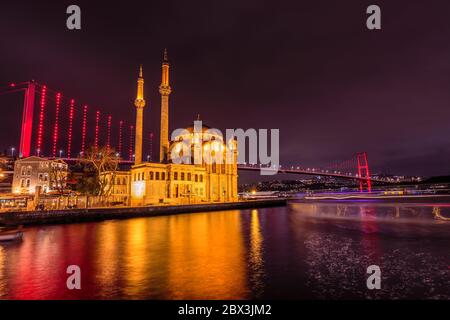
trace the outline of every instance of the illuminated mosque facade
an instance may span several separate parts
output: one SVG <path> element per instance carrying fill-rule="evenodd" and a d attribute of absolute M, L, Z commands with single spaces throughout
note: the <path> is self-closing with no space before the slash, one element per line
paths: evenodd
<path fill-rule="evenodd" d="M 143 113 L 146 104 L 144 96 L 144 80 L 141 66 L 137 83 L 137 96 L 134 103 L 136 109 L 135 154 L 135 162 L 129 171 L 119 171 L 115 173 L 111 190 L 111 195 L 114 200 L 124 202 L 132 206 L 137 206 L 157 204 L 188 204 L 214 202 L 230 202 L 238 200 L 237 147 L 236 139 L 225 143 L 222 135 L 206 126 L 199 128 L 190 127 L 180 131 L 181 133 L 169 141 L 169 97 L 172 92 L 169 80 L 169 63 L 166 50 L 164 53 L 162 68 L 162 78 L 159 90 L 161 97 L 160 154 L 158 163 L 142 161 L 142 147 Z M 194 154 L 196 148 L 202 148 L 202 154 L 213 154 L 213 159 L 220 159 L 223 161 L 214 161 L 203 159 L 196 161 L 192 158 L 189 164 L 172 161 L 171 153 L 179 154 L 187 148 Z"/>

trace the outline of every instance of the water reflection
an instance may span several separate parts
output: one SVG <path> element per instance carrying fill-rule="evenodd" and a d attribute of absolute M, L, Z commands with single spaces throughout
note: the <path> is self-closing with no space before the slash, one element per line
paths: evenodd
<path fill-rule="evenodd" d="M 258 210 L 251 210 L 250 237 L 250 245 L 249 264 L 251 269 L 250 278 L 251 285 L 253 289 L 253 297 L 258 299 L 262 295 L 264 287 L 264 262 L 262 249 L 263 241 L 260 226 Z"/>
<path fill-rule="evenodd" d="M 419 206 L 412 204 L 338 203 L 292 203 L 291 208 L 294 213 L 296 229 L 303 232 L 302 240 L 304 244 L 304 272 L 310 297 L 326 299 L 399 299 L 403 298 L 414 299 L 420 298 L 443 299 L 450 299 L 450 279 L 448 275 L 450 235 L 450 224 L 435 220 L 436 210 L 434 205 Z M 365 283 L 367 277 L 366 268 L 373 264 L 380 266 L 382 273 L 382 290 L 367 290 Z M 439 206 L 443 211 L 448 212 L 448 206 Z"/>
<path fill-rule="evenodd" d="M 168 262 L 167 286 L 164 291 L 170 292 L 170 298 L 181 299 L 200 299 L 204 298 L 213 299 L 223 298 L 228 299 L 247 296 L 246 276 L 246 264 L 244 260 L 245 252 L 241 229 L 241 217 L 239 211 L 224 213 L 181 216 L 171 220 L 169 231 Z"/>
<path fill-rule="evenodd" d="M 294 203 L 288 207 L 195 214 L 66 225 L 27 228 L 23 242 L 0 245 L 0 298 L 25 299 L 209 299 L 288 298 L 292 299 L 331 298 L 450 298 L 448 277 L 450 224 L 444 219 L 448 213 L 448 207 L 404 205 L 380 205 L 372 203 Z M 382 267 L 384 290 L 368 292 L 365 286 L 366 267 L 374 263 Z M 66 289 L 66 267 L 72 264 L 79 265 L 82 273 L 82 291 Z"/>
<path fill-rule="evenodd" d="M 302 212 L 318 216 L 329 215 L 333 215 L 337 217 L 367 217 L 371 215 L 378 220 L 383 219 L 394 219 L 423 220 L 438 219 L 436 220 L 450 221 L 450 204 L 439 204 L 427 203 L 423 204 L 407 203 L 359 202 L 357 201 L 344 203 L 340 201 L 338 202 L 324 202 L 318 203 L 312 203 L 294 202 L 290 205 L 294 208 L 301 208 Z M 372 214 L 367 214 L 367 210 L 371 210 Z"/>

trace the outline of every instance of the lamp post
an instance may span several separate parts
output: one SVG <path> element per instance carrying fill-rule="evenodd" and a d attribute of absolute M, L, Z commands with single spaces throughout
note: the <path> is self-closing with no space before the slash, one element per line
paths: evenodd
<path fill-rule="evenodd" d="M 62 158 L 62 156 L 63 150 L 59 150 L 59 157 Z"/>
<path fill-rule="evenodd" d="M 11 147 L 11 156 L 14 157 L 15 148 L 13 147 Z"/>

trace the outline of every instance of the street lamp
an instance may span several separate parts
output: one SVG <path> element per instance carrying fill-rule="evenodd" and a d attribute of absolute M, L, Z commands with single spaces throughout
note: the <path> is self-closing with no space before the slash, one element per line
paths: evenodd
<path fill-rule="evenodd" d="M 15 149 L 14 147 L 11 147 L 11 156 L 14 157 L 14 153 Z"/>
<path fill-rule="evenodd" d="M 63 151 L 63 150 L 59 150 L 59 156 L 61 159 Z"/>

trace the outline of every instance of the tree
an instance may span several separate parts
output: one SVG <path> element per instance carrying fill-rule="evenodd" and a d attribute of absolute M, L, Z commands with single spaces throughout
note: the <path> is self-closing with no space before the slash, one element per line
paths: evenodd
<path fill-rule="evenodd" d="M 58 194 L 63 195 L 65 190 L 66 190 L 68 175 L 68 167 L 66 163 L 60 160 L 56 160 L 50 163 L 49 174 L 49 181 L 51 185 L 51 189 L 52 189 L 58 192 Z"/>
<path fill-rule="evenodd" d="M 92 174 L 93 181 L 95 185 L 94 192 L 96 196 L 107 196 L 111 194 L 117 171 L 119 167 L 119 158 L 112 148 L 102 147 L 94 148 L 96 147 L 91 147 L 85 151 L 79 159 L 80 163 L 84 166 L 86 170 Z"/>

